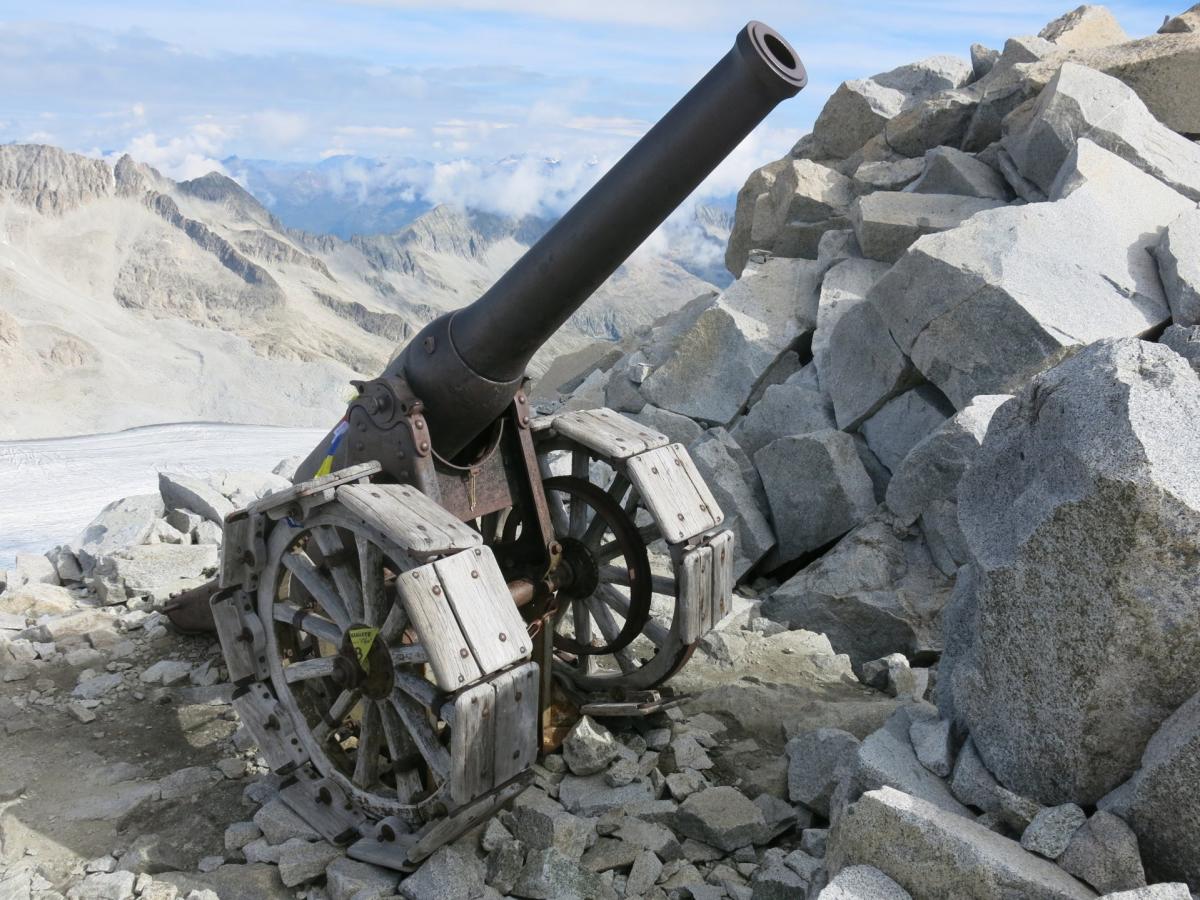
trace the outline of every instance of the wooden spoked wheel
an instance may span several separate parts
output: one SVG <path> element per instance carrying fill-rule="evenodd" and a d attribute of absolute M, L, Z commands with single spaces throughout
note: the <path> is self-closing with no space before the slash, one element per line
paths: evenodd
<path fill-rule="evenodd" d="M 424 822 L 443 811 L 450 763 L 447 747 L 449 727 L 441 713 L 441 693 L 427 676 L 426 651 L 415 639 L 393 585 L 395 575 L 416 565 L 412 559 L 384 535 L 334 503 L 293 528 L 281 522 L 269 535 L 267 563 L 258 588 L 259 615 L 265 624 L 271 685 L 312 763 L 322 775 L 336 782 L 361 808 L 377 816 L 395 816 L 413 823 Z"/>
<path fill-rule="evenodd" d="M 559 591 L 554 640 L 556 671 L 582 690 L 619 696 L 626 691 L 650 690 L 668 679 L 687 661 L 692 648 L 680 641 L 675 578 L 653 575 L 646 546 L 658 536 L 653 525 L 638 526 L 641 499 L 625 475 L 617 472 L 606 488 L 576 475 L 546 478 L 543 482 L 555 534 L 563 548 L 562 565 L 570 568 L 572 585 Z M 578 473 L 590 471 L 586 465 L 577 463 L 573 468 Z"/>

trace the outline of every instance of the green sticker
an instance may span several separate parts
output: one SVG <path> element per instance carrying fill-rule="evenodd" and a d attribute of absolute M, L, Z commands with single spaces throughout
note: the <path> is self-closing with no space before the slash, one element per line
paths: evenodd
<path fill-rule="evenodd" d="M 379 629 L 367 626 L 362 626 L 349 629 L 349 636 L 359 664 L 364 671 L 369 673 L 368 656 L 375 639 L 379 633 Z"/>

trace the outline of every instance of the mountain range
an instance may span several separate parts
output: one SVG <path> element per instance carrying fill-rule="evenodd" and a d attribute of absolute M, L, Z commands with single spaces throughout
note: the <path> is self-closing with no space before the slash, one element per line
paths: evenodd
<path fill-rule="evenodd" d="M 416 217 L 387 233 L 322 234 L 293 227 L 232 178 L 216 173 L 177 183 L 127 156 L 113 164 L 42 145 L 2 145 L 0 149 L 0 370 L 5 384 L 0 396 L 0 440 L 108 431 L 168 421 L 216 421 L 314 426 L 332 424 L 345 406 L 351 377 L 374 376 L 407 338 L 436 315 L 477 298 L 552 222 L 551 217 L 513 216 L 445 205 L 407 210 Z M 554 357 L 599 340 L 616 340 L 713 288 L 711 284 L 661 253 L 639 253 L 614 274 L 535 359 L 531 370 L 538 375 Z M 717 209 L 703 225 L 718 241 L 729 220 Z M 270 199 L 291 216 L 296 212 L 275 193 Z M 378 223 L 404 217 L 396 205 Z"/>

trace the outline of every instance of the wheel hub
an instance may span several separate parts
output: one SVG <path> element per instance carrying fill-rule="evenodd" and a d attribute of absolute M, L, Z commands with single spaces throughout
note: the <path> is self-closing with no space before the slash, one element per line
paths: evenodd
<path fill-rule="evenodd" d="M 566 596 L 573 599 L 589 597 L 595 592 L 600 583 L 599 565 L 591 551 L 578 539 L 569 537 L 561 538 L 562 556 L 560 565 L 565 565 L 570 573 L 570 581 L 559 590 Z"/>
<path fill-rule="evenodd" d="M 343 687 L 360 689 L 368 697 L 375 700 L 383 699 L 390 695 L 394 686 L 393 664 L 385 642 L 378 639 L 378 630 L 362 623 L 355 623 L 346 631 L 339 649 L 338 661 L 334 677 L 344 672 L 346 681 L 341 683 Z"/>

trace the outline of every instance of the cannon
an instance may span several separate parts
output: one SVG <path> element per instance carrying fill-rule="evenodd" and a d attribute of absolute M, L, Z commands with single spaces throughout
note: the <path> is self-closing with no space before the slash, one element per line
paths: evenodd
<path fill-rule="evenodd" d="M 234 691 L 233 704 L 271 769 L 281 777 L 280 798 L 316 830 L 359 860 L 407 870 L 522 791 L 542 747 L 561 737 L 565 713 L 640 715 L 672 702 L 664 683 L 687 661 L 697 641 L 728 612 L 733 585 L 733 537 L 711 492 L 681 444 L 605 408 L 538 417 L 530 408 L 525 370 L 534 353 L 777 104 L 803 88 L 807 75 L 796 53 L 777 32 L 757 21 L 739 31 L 733 47 L 601 180 L 473 304 L 435 319 L 414 337 L 378 378 L 360 382 L 344 416 L 296 471 L 292 486 L 233 513 L 225 521 L 218 589 L 208 600 Z M 648 544 L 663 548 L 652 567 Z"/>

